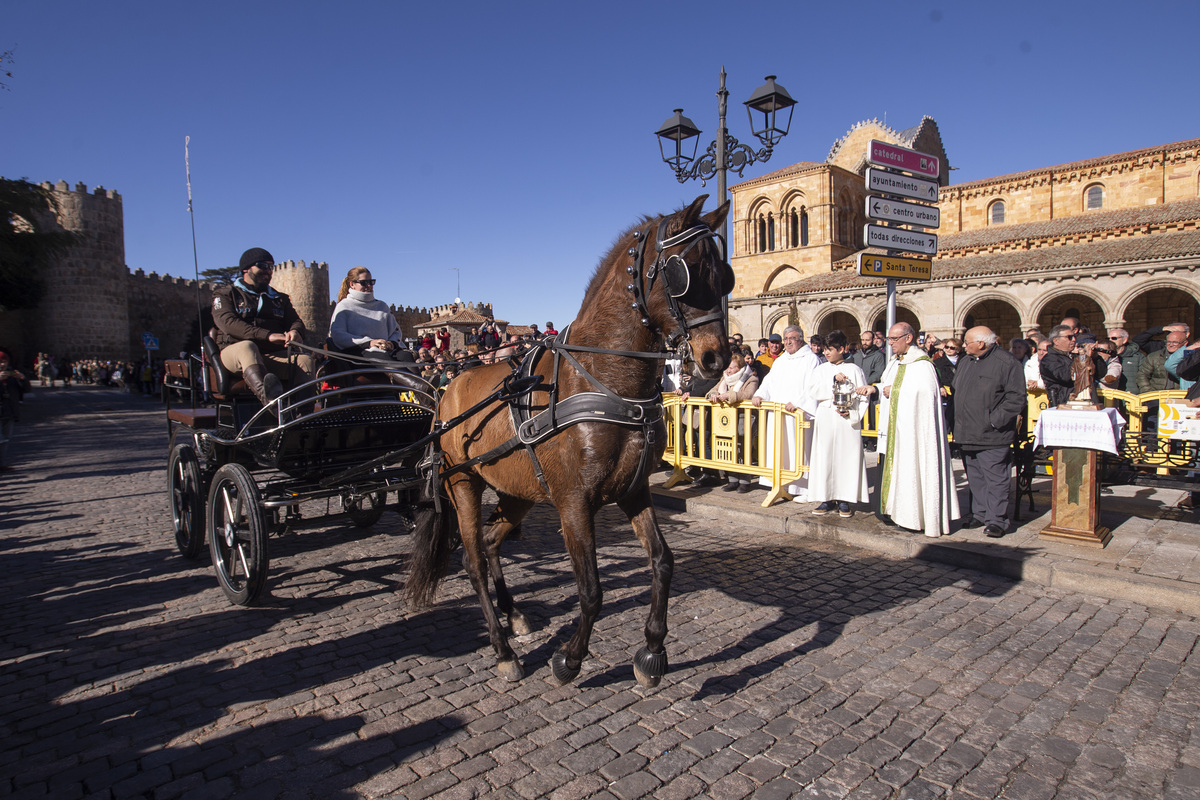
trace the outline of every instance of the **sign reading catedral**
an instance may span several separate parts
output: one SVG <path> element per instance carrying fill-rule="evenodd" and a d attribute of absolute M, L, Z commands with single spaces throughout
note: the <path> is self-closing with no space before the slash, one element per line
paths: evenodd
<path fill-rule="evenodd" d="M 866 213 L 869 218 L 893 224 L 882 225 L 869 223 L 864 226 L 863 240 L 866 246 L 887 249 L 890 257 L 896 251 L 934 255 L 937 251 L 937 235 L 898 226 L 894 223 L 936 228 L 940 223 L 940 213 L 936 207 L 871 195 L 866 199 Z M 937 180 L 927 180 L 890 169 L 867 168 L 867 188 L 889 194 L 936 202 L 938 194 Z M 936 179 L 940 173 L 939 159 L 908 149 L 873 140 L 868 145 L 867 163 L 920 172 Z M 858 261 L 858 273 L 865 277 L 884 277 L 889 279 L 889 293 L 895 278 L 930 280 L 932 276 L 931 264 L 908 259 L 882 258 L 860 254 Z"/>

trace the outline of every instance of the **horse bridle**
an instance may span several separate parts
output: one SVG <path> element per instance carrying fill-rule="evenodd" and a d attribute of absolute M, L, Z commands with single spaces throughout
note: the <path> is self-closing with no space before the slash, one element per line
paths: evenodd
<path fill-rule="evenodd" d="M 634 297 L 633 308 L 639 312 L 641 325 L 652 328 L 647 299 L 660 273 L 663 279 L 668 308 L 678 327 L 674 332 L 656 331 L 664 334 L 665 342 L 669 350 L 681 349 L 687 351 L 691 329 L 725 318 L 720 309 L 689 321 L 683 312 L 680 301 L 691 289 L 691 269 L 686 260 L 687 254 L 704 240 L 711 239 L 718 246 L 721 263 L 725 261 L 725 243 L 722 237 L 705 224 L 696 225 L 672 236 L 664 238 L 665 228 L 673 217 L 667 217 L 659 222 L 656 238 L 656 256 L 651 266 L 643 271 L 649 228 L 633 232 L 637 244 L 627 252 L 635 260 L 625 269 L 632 279 L 626 288 Z M 664 251 L 686 244 L 682 252 L 667 256 Z M 687 357 L 686 352 L 680 352 L 681 357 Z"/>

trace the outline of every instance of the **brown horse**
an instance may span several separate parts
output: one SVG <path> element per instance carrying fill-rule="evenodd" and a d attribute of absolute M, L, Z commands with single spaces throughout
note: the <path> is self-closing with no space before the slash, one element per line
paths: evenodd
<path fill-rule="evenodd" d="M 541 381 L 527 397 L 529 415 L 552 409 L 530 424 L 541 424 L 542 438 L 530 435 L 518 442 L 511 403 L 499 398 L 472 410 L 516 374 L 507 363 L 468 369 L 451 383 L 439 405 L 441 472 L 431 484 L 444 482 L 458 521 L 467 572 L 481 604 L 501 676 L 514 681 L 523 677 L 523 669 L 508 640 L 489 597 L 487 578 L 490 571 L 500 608 L 516 636 L 530 633 L 529 622 L 514 605 L 501 570 L 499 546 L 537 501 L 550 500 L 558 510 L 580 597 L 580 621 L 574 636 L 551 657 L 552 674 L 564 684 L 578 675 L 601 604 L 593 518 L 602 505 L 617 502 L 648 553 L 652 576 L 651 604 L 645 629 L 646 645 L 634 658 L 635 675 L 641 684 L 654 687 L 666 670 L 666 609 L 674 559 L 655 519 L 647 471 L 660 460 L 666 443 L 658 384 L 665 345 L 678 346 L 702 377 L 718 377 L 730 358 L 721 299 L 733 289 L 733 274 L 716 231 L 727 216 L 728 203 L 702 217 L 705 194 L 673 215 L 649 219 L 623 233 L 593 275 L 577 319 L 531 362 L 523 386 Z M 454 546 L 448 515 L 428 490 L 420 510 L 405 595 L 416 608 L 431 603 Z M 484 527 L 480 502 L 485 485 L 494 488 L 500 501 Z"/>

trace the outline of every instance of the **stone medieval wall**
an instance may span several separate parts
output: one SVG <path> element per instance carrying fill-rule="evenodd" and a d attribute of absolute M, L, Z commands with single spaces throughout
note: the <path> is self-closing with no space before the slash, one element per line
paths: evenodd
<path fill-rule="evenodd" d="M 195 352 L 199 349 L 201 318 L 205 327 L 212 322 L 209 313 L 213 285 L 151 272 L 148 276 L 140 269 L 126 275 L 126 289 L 129 311 L 128 342 L 129 352 L 134 355 L 144 354 L 142 334 L 149 331 L 158 338 L 159 349 L 155 356 L 161 358 L 174 358 L 184 351 Z"/>
<path fill-rule="evenodd" d="M 43 187 L 52 190 L 60 206 L 57 216 L 49 226 L 78 234 L 81 240 L 56 262 L 46 299 L 34 317 L 33 344 L 43 349 L 53 344 L 54 352 L 62 356 L 81 357 L 124 358 L 128 351 L 129 319 L 125 285 L 128 271 L 125 265 L 122 199 L 119 193 L 97 186 L 91 194 L 82 182 L 72 190 L 64 180 L 55 184 L 43 183 Z"/>

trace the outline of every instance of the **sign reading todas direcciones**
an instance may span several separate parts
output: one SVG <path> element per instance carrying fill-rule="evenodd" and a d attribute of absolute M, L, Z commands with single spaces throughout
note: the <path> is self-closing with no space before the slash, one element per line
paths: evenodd
<path fill-rule="evenodd" d="M 925 259 L 905 258 L 875 255 L 860 253 L 857 258 L 859 276 L 870 277 L 915 280 L 931 280 L 931 261 Z"/>
<path fill-rule="evenodd" d="M 864 238 L 866 246 L 887 249 L 921 253 L 931 255 L 937 253 L 937 235 L 895 227 L 887 227 L 868 223 L 864 227 Z"/>

